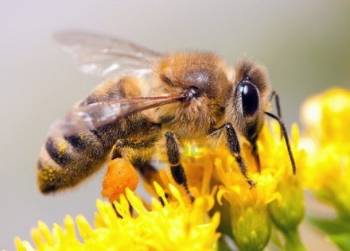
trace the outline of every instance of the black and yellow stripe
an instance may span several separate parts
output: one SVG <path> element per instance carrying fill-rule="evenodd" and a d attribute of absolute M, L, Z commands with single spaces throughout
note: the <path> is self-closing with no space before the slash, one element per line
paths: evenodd
<path fill-rule="evenodd" d="M 134 148 L 137 155 L 137 148 L 144 148 L 152 147 L 156 140 L 155 136 L 149 141 L 141 143 L 132 143 L 131 138 L 142 139 L 142 135 L 146 135 L 160 132 L 160 127 L 147 119 L 146 117 L 140 114 L 135 114 L 127 118 L 120 120 L 116 123 L 104 125 L 93 130 L 86 128 L 76 128 L 77 133 L 66 133 L 59 130 L 48 137 L 44 146 L 41 151 L 38 163 L 38 171 L 37 175 L 39 188 L 43 193 L 48 193 L 52 192 L 75 185 L 99 168 L 108 156 L 114 144 L 120 139 L 125 139 L 128 144 L 120 147 L 129 148 Z M 99 86 L 84 100 L 79 105 L 85 105 L 94 102 L 98 102 L 129 97 L 129 95 L 136 95 L 138 91 L 133 89 L 134 79 L 127 78 L 116 82 L 109 81 Z M 70 118 L 65 116 L 62 123 L 70 123 Z"/>

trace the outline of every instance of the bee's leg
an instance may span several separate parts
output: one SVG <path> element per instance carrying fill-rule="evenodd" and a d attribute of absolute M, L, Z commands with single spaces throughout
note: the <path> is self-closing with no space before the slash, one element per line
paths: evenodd
<path fill-rule="evenodd" d="M 247 174 L 247 168 L 241 154 L 240 146 L 238 138 L 234 128 L 231 123 L 225 123 L 225 124 L 216 129 L 211 130 L 210 132 L 213 132 L 220 129 L 225 128 L 226 130 L 227 141 L 231 154 L 234 156 L 237 163 L 239 167 L 241 172 L 247 181 L 250 186 L 254 186 L 254 181 L 249 178 Z"/>
<path fill-rule="evenodd" d="M 163 185 L 164 184 L 160 176 L 159 170 L 157 169 L 152 165 L 150 159 L 149 161 L 140 159 L 134 159 L 132 162 L 132 163 L 142 176 L 143 178 L 147 183 L 152 185 L 153 183 L 151 182 L 156 182 L 161 185 Z M 158 199 L 163 206 L 164 206 L 166 202 L 165 203 L 163 199 L 160 195 L 158 198 Z M 168 193 L 165 193 L 165 197 L 167 198 L 168 197 Z"/>
<path fill-rule="evenodd" d="M 254 140 L 250 141 L 252 147 L 251 152 L 255 160 L 255 162 L 257 166 L 257 170 L 260 174 L 261 170 L 261 165 L 260 158 L 258 150 L 257 141 L 257 139 L 252 139 Z"/>
<path fill-rule="evenodd" d="M 142 176 L 148 183 L 152 184 L 153 181 L 157 181 L 158 171 L 150 162 L 150 160 L 145 160 L 140 158 L 136 158 L 131 160 L 132 165 L 137 169 Z"/>
<path fill-rule="evenodd" d="M 125 140 L 119 142 L 119 147 L 115 146 L 113 149 L 111 156 L 112 159 L 119 158 L 123 158 L 122 154 L 122 150 L 121 146 L 123 145 L 127 145 L 129 148 L 133 148 L 132 152 L 133 150 L 134 155 L 130 160 L 131 164 L 137 169 L 139 173 L 142 177 L 148 184 L 153 184 L 151 183 L 155 181 L 161 184 L 161 180 L 159 175 L 159 171 L 152 165 L 150 159 L 150 154 L 148 158 L 144 153 L 140 152 L 141 151 L 146 149 L 140 149 L 140 147 L 142 143 L 137 144 L 129 142 Z M 163 206 L 165 204 L 162 198 L 159 198 L 160 201 Z M 151 152 L 149 147 L 147 152 Z M 145 143 L 143 143 L 144 147 Z M 132 210 L 132 208 L 129 209 Z"/>
<path fill-rule="evenodd" d="M 261 172 L 261 168 L 260 157 L 259 155 L 257 141 L 259 134 L 261 126 L 261 122 L 260 119 L 257 119 L 254 123 L 250 124 L 247 128 L 247 132 L 245 136 L 246 138 L 249 142 L 251 146 L 251 153 L 255 161 L 257 171 L 260 173 Z"/>
<path fill-rule="evenodd" d="M 112 150 L 111 156 L 111 160 L 113 160 L 117 158 L 122 158 L 121 149 L 118 147 L 114 146 Z"/>
<path fill-rule="evenodd" d="M 174 133 L 170 132 L 166 132 L 165 136 L 166 138 L 166 142 L 167 154 L 171 169 L 171 173 L 175 181 L 179 184 L 184 186 L 191 199 L 192 200 L 193 200 L 193 196 L 191 194 L 189 190 L 185 173 L 184 169 L 180 162 L 180 154 L 178 144 L 175 138 L 175 137 Z"/>
<path fill-rule="evenodd" d="M 158 169 L 155 168 L 150 162 L 151 161 L 140 159 L 135 159 L 131 161 L 133 165 L 139 172 L 146 181 L 149 184 L 153 184 L 151 183 L 155 181 L 159 184 L 162 184 Z M 165 204 L 162 197 L 159 196 L 158 198 L 161 204 L 164 206 Z M 168 195 L 169 194 L 165 193 L 165 197 L 168 197 Z"/>
<path fill-rule="evenodd" d="M 120 215 L 116 208 L 114 203 L 112 202 L 109 203 L 111 204 L 113 209 L 115 213 L 118 218 L 122 218 L 122 217 L 121 213 Z"/>
<path fill-rule="evenodd" d="M 132 155 L 130 159 L 131 164 L 137 169 L 140 174 L 148 183 L 152 184 L 153 181 L 157 181 L 158 175 L 158 171 L 150 162 L 152 150 L 153 145 L 146 140 L 140 143 L 136 143 L 124 139 L 119 141 L 113 149 L 111 156 L 112 159 L 119 158 L 123 158 L 122 152 L 125 147 L 131 149 Z"/>

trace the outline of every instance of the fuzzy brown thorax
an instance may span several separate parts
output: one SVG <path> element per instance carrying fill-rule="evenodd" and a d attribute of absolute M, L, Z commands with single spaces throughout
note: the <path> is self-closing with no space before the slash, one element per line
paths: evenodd
<path fill-rule="evenodd" d="M 172 116 L 173 118 L 167 126 L 172 130 L 180 137 L 197 137 L 205 135 L 211 127 L 222 121 L 224 113 L 225 105 L 227 99 L 232 88 L 227 76 L 227 66 L 219 57 L 211 53 L 203 53 L 196 52 L 192 53 L 179 53 L 171 55 L 162 59 L 156 67 L 156 81 L 162 82 L 163 91 L 167 93 L 177 93 L 190 88 L 197 88 L 199 95 L 189 102 L 184 102 L 170 105 L 160 108 L 159 111 L 162 117 Z"/>

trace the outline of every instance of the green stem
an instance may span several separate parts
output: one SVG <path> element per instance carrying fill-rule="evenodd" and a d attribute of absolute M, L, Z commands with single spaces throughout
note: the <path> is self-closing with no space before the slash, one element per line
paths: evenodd
<path fill-rule="evenodd" d="M 224 238 L 224 236 L 222 236 L 219 238 L 218 245 L 218 251 L 231 251 L 231 250 Z"/>
<path fill-rule="evenodd" d="M 284 250 L 287 251 L 305 251 L 307 250 L 301 240 L 299 232 L 297 229 L 291 229 L 286 232 L 284 232 L 285 240 L 285 245 Z"/>

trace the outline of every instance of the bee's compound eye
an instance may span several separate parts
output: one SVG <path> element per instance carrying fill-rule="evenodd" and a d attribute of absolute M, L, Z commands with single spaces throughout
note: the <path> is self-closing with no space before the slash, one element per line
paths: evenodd
<path fill-rule="evenodd" d="M 242 112 L 244 116 L 251 116 L 255 114 L 258 110 L 259 106 L 259 92 L 256 86 L 252 84 L 249 80 L 242 80 L 238 85 L 237 93 L 240 101 L 241 101 Z"/>

